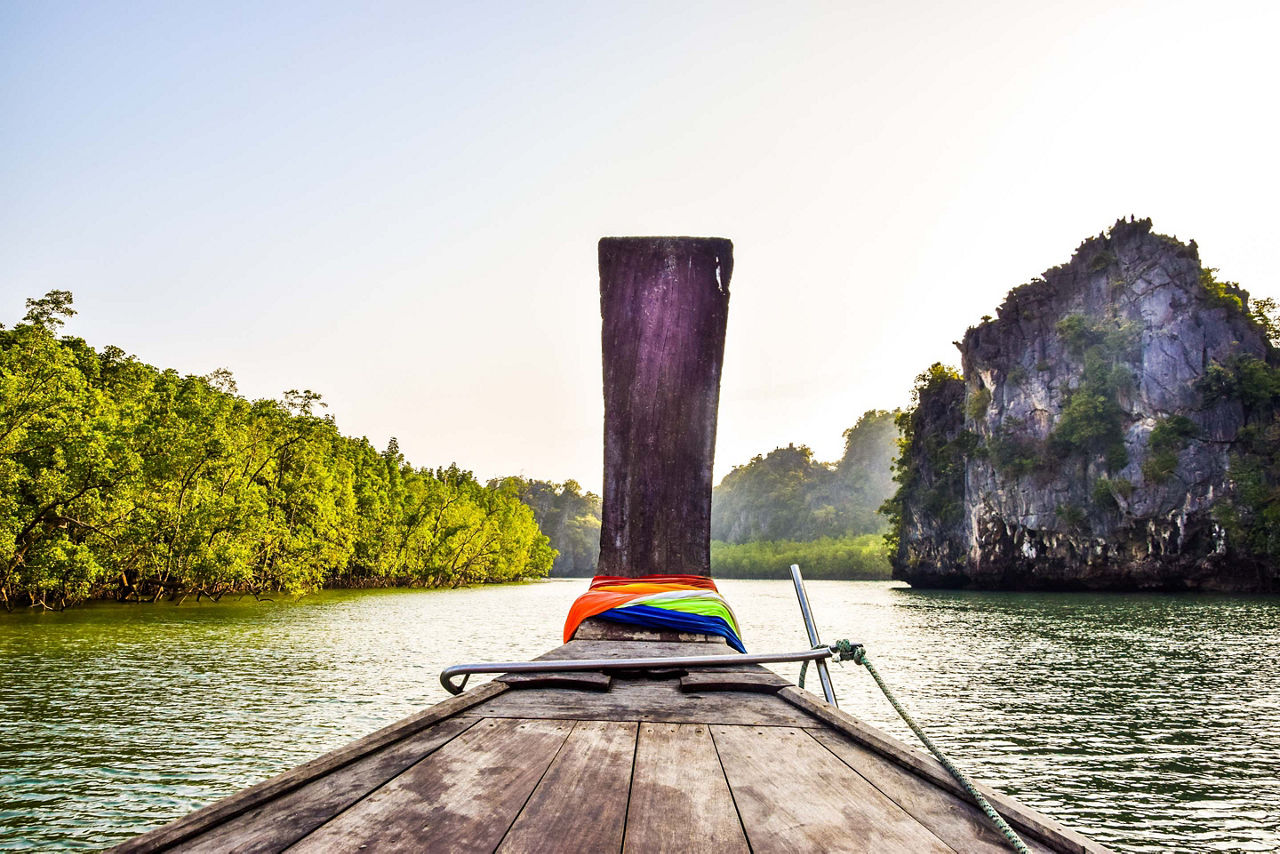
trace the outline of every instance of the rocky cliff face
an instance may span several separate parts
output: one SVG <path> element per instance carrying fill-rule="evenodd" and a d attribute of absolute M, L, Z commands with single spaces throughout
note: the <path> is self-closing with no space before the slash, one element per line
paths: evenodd
<path fill-rule="evenodd" d="M 917 585 L 1057 589 L 1267 589 L 1272 582 L 1267 565 L 1233 543 L 1213 511 L 1232 491 L 1232 449 L 1251 416 L 1248 401 L 1229 393 L 1211 393 L 1216 370 L 1252 357 L 1264 365 L 1271 352 L 1263 327 L 1249 317 L 1247 293 L 1218 283 L 1201 265 L 1196 248 L 1152 232 L 1150 221 L 1118 222 L 1108 234 L 1084 241 L 1070 262 L 1011 292 L 995 317 L 967 331 L 961 344 L 963 379 L 935 376 L 921 387 L 903 465 L 907 477 L 899 496 L 901 523 L 895 575 Z"/>

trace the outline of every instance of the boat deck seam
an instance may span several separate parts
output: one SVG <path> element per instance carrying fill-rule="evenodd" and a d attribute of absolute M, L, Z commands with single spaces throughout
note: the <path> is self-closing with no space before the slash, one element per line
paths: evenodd
<path fill-rule="evenodd" d="M 934 827 L 931 827 L 904 806 L 898 799 L 868 778 L 816 736 L 811 728 L 805 728 L 804 732 L 820 747 L 840 762 L 859 778 L 865 781 L 867 785 L 874 789 L 938 840 L 939 844 L 958 854 L 964 854 L 935 833 Z"/>
<path fill-rule="evenodd" d="M 729 778 L 713 728 L 708 725 L 707 730 L 723 776 L 740 825 L 742 829 L 744 839 L 750 853 L 754 851 L 747 825 L 743 817 L 733 785 Z"/>
<path fill-rule="evenodd" d="M 296 839 L 282 850 L 282 854 L 296 847 L 314 833 L 358 806 L 386 787 L 401 776 L 410 772 L 419 765 L 430 758 L 438 751 L 469 731 L 484 719 L 480 716 L 468 715 L 459 713 L 436 723 L 443 723 L 449 720 L 460 720 L 469 721 L 468 725 L 445 741 L 435 746 L 414 762 L 400 771 L 388 777 L 355 800 L 335 812 L 319 825 Z"/>
<path fill-rule="evenodd" d="M 632 746 L 632 753 L 631 766 L 627 784 L 627 809 L 624 814 L 622 837 L 620 843 L 619 852 L 625 852 L 627 835 L 630 824 L 629 818 L 631 797 L 635 789 L 635 779 L 641 732 L 641 722 L 636 721 L 636 737 Z"/>
<path fill-rule="evenodd" d="M 496 851 L 501 848 L 503 842 L 507 837 L 525 810 L 563 750 L 581 721 L 578 721 L 571 727 L 543 770 L 537 781 L 530 789 L 520 808 L 514 811 L 506 829 L 494 850 Z"/>

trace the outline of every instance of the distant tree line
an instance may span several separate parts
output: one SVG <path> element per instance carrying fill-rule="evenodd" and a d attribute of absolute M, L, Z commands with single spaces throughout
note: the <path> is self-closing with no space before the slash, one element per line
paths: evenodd
<path fill-rule="evenodd" d="M 818 462 L 807 446 L 788 445 L 733 469 L 713 491 L 712 538 L 732 544 L 766 540 L 808 541 L 826 537 L 845 537 L 884 531 L 885 521 L 877 512 L 881 504 L 893 492 L 892 467 L 898 433 L 894 412 L 874 410 L 866 412 L 845 434 L 845 451 L 836 463 Z"/>
<path fill-rule="evenodd" d="M 898 433 L 894 412 L 870 410 L 844 433 L 845 447 L 840 460 L 829 464 L 815 460 L 809 447 L 792 445 L 777 449 L 733 469 L 713 491 L 712 518 L 712 573 L 721 577 L 774 577 L 791 563 L 800 563 L 809 577 L 887 578 L 890 571 L 880 534 L 887 524 L 878 509 L 893 492 L 892 462 L 896 452 Z"/>
<path fill-rule="evenodd" d="M 757 541 L 735 545 L 713 540 L 711 546 L 712 574 L 718 578 L 789 578 L 788 569 L 791 564 L 799 564 L 806 579 L 888 579 L 890 572 L 883 536 L 875 534 L 864 534 L 859 536 L 825 537 L 811 541 Z"/>
<path fill-rule="evenodd" d="M 308 591 L 322 586 L 458 585 L 547 575 L 556 554 L 512 481 L 485 486 L 460 468 L 419 469 L 406 462 L 394 440 L 380 453 L 364 438 L 343 437 L 311 391 L 288 391 L 281 400 L 249 401 L 239 395 L 228 371 L 201 377 L 156 369 L 112 346 L 97 351 L 78 338 L 57 336 L 65 317 L 74 314 L 70 292 L 54 291 L 29 302 L 27 315 L 10 330 L 0 326 L 0 604 L 58 609 L 92 597 L 138 600 Z"/>

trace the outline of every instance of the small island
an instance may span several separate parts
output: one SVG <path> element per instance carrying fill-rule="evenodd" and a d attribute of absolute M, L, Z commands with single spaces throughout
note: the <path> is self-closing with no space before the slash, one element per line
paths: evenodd
<path fill-rule="evenodd" d="M 1280 518 L 1280 354 L 1274 301 L 1257 300 L 1201 263 L 1196 245 L 1154 233 L 1150 220 L 1130 220 L 1080 244 L 1071 261 L 1012 291 L 993 317 L 968 330 L 960 344 L 962 371 L 936 364 L 918 376 L 913 409 L 900 417 L 904 450 L 898 462 L 899 490 L 889 504 L 894 576 L 919 587 L 1268 592 L 1276 590 L 1280 545 L 1275 522 Z"/>

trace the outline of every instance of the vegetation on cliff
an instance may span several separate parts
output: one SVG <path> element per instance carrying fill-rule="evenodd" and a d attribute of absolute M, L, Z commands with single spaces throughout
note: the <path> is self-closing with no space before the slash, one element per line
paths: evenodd
<path fill-rule="evenodd" d="M 321 586 L 455 585 L 546 575 L 555 555 L 513 482 L 486 487 L 456 466 L 432 470 L 406 463 L 394 440 L 380 453 L 365 440 L 342 436 L 316 393 L 290 390 L 279 400 L 250 401 L 238 395 L 230 375 L 222 370 L 203 377 L 156 369 L 112 346 L 97 351 L 79 338 L 57 336 L 64 318 L 73 314 L 71 293 L 54 291 L 30 301 L 25 319 L 10 329 L 0 328 L 0 601 L 8 608 L 26 605 L 58 609 L 93 596 L 133 600 L 307 591 Z"/>
<path fill-rule="evenodd" d="M 888 520 L 884 537 L 890 554 L 896 554 L 904 532 L 921 525 L 945 528 L 959 523 L 963 515 L 964 469 L 966 456 L 974 450 L 974 437 L 971 432 L 940 428 L 941 416 L 954 408 L 954 401 L 963 394 L 963 380 L 957 368 L 936 362 L 916 377 L 911 394 L 911 407 L 897 413 L 895 419 L 899 433 L 893 476 L 898 487 L 878 510 Z"/>
<path fill-rule="evenodd" d="M 896 574 L 917 584 L 949 586 L 1270 590 L 1280 561 L 1280 425 L 1279 321 L 1273 300 L 1250 301 L 1248 293 L 1200 264 L 1197 246 L 1152 232 L 1150 220 L 1129 220 L 1081 244 L 1071 261 L 1010 292 L 994 317 L 968 330 L 961 345 L 962 374 L 935 366 L 918 377 L 912 408 L 900 417 L 903 437 L 896 467 L 897 492 L 885 506 Z"/>
<path fill-rule="evenodd" d="M 1225 394 L 1243 403 L 1248 419 L 1230 451 L 1232 488 L 1214 508 L 1214 517 L 1241 551 L 1265 563 L 1271 574 L 1276 576 L 1280 561 L 1280 337 L 1275 304 L 1255 308 L 1268 332 L 1271 348 L 1266 360 L 1243 356 L 1214 367 L 1201 384 L 1200 390 L 1209 400 Z"/>

